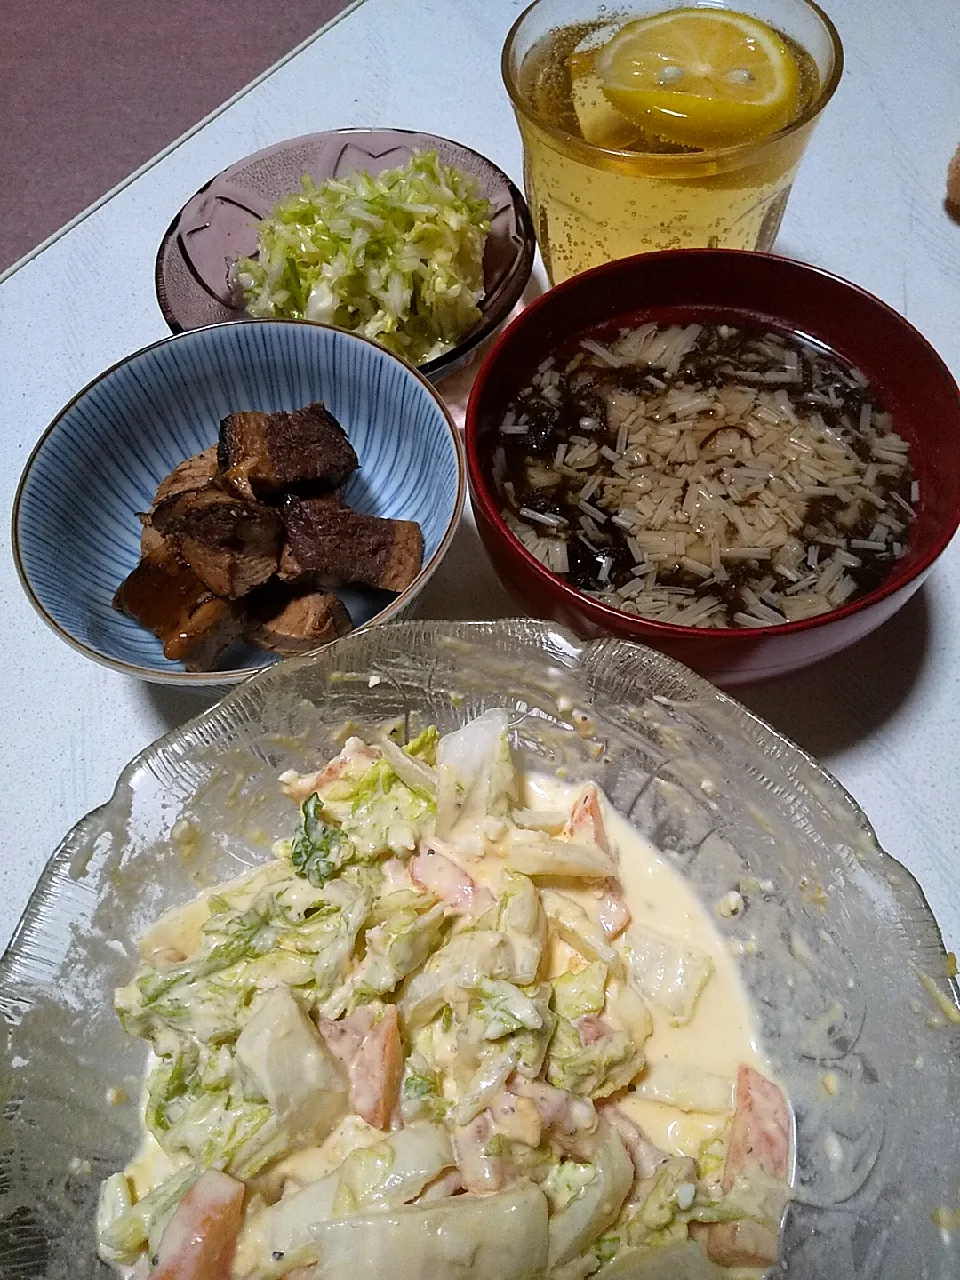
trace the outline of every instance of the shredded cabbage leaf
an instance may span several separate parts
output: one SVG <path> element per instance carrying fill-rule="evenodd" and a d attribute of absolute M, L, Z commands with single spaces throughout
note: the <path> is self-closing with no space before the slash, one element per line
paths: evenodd
<path fill-rule="evenodd" d="M 492 210 L 472 176 L 444 163 L 432 152 L 415 152 L 405 165 L 374 176 L 362 171 L 316 184 L 305 174 L 299 191 L 280 201 L 259 227 L 259 251 L 255 258 L 239 258 L 231 269 L 231 282 L 243 295 L 248 313 L 257 317 L 284 317 L 332 324 L 372 338 L 413 364 L 421 364 L 451 349 L 480 319 L 479 302 L 483 294 L 483 253 Z"/>

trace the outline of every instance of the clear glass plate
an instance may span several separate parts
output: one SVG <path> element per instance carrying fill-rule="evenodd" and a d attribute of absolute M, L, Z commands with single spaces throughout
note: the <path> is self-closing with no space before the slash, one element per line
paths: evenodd
<path fill-rule="evenodd" d="M 403 622 L 351 637 L 313 658 L 279 664 L 236 689 L 217 706 L 149 748 L 124 771 L 110 802 L 81 821 L 52 857 L 0 968 L 0 1000 L 7 1033 L 1 1064 L 5 1103 L 0 1124 L 0 1278 L 106 1275 L 96 1256 L 93 1225 L 99 1180 L 125 1163 L 139 1142 L 138 1094 L 146 1046 L 122 1033 L 110 996 L 136 965 L 136 935 L 163 910 L 269 856 L 272 841 L 291 830 L 291 810 L 275 781 L 284 768 L 310 769 L 333 753 L 346 723 L 369 729 L 399 716 L 412 732 L 432 721 L 446 730 L 494 705 L 512 709 L 514 743 L 542 766 L 597 779 L 615 806 L 651 837 L 709 904 L 744 883 L 745 912 L 716 922 L 732 941 L 752 944 L 741 963 L 770 1054 L 790 1093 L 797 1120 L 796 1195 L 787 1212 L 781 1273 L 800 1280 L 949 1280 L 960 1275 L 958 1233 L 941 1232 L 931 1215 L 955 1207 L 960 1193 L 960 1032 L 920 984 L 917 971 L 931 975 L 946 1002 L 957 1003 L 936 924 L 912 876 L 879 848 L 865 816 L 841 787 L 809 757 L 712 687 L 660 654 L 620 640 L 581 641 L 545 623 L 514 621 L 497 623 Z M 825 1072 L 835 1076 L 835 1095 L 823 1088 Z"/>

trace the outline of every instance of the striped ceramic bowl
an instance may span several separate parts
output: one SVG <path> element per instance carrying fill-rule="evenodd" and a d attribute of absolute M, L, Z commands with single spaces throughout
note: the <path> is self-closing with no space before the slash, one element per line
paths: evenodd
<path fill-rule="evenodd" d="M 111 606 L 114 591 L 139 560 L 140 513 L 148 510 L 157 485 L 179 462 L 216 442 L 220 419 L 235 410 L 288 411 L 321 399 L 344 427 L 361 463 L 345 490 L 345 500 L 360 512 L 418 521 L 424 536 L 423 568 L 411 586 L 384 606 L 383 592 L 340 591 L 355 624 L 362 628 L 406 615 L 447 552 L 461 515 L 465 491 L 465 468 L 459 435 L 441 399 L 421 375 L 374 342 L 334 328 L 280 319 L 217 324 L 168 337 L 124 359 L 89 384 L 59 413 L 36 445 L 20 480 L 13 511 L 13 551 L 21 582 L 32 604 L 59 636 L 90 658 L 126 674 L 165 684 L 220 685 L 237 683 L 275 658 L 259 649 L 233 650 L 231 668 L 195 674 L 163 656 L 161 642 Z"/>

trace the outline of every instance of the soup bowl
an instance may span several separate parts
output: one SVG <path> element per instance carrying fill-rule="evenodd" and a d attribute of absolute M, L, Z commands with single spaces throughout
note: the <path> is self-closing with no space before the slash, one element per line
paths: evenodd
<path fill-rule="evenodd" d="M 480 536 L 501 579 L 528 612 L 570 625 L 583 636 L 610 634 L 643 641 L 673 656 L 721 685 L 730 686 L 771 677 L 808 666 L 856 642 L 890 618 L 918 590 L 960 524 L 960 393 L 947 367 L 926 339 L 893 309 L 859 287 L 817 268 L 776 256 L 725 250 L 681 250 L 636 256 L 602 266 L 570 279 L 529 306 L 501 335 L 479 370 L 467 410 L 466 439 L 470 493 Z M 513 533 L 504 519 L 504 494 L 494 477 L 494 461 L 508 407 L 544 362 L 590 329 L 647 323 L 720 323 L 766 325 L 826 348 L 861 372 L 892 417 L 894 430 L 907 440 L 919 494 L 903 551 L 878 586 L 828 612 L 796 621 L 757 627 L 699 628 L 646 619 L 599 601 L 547 567 Z"/>

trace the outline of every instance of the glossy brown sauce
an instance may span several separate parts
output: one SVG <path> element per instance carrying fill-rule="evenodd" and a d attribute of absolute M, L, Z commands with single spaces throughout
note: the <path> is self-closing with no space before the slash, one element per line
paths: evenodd
<path fill-rule="evenodd" d="M 160 566 L 145 558 L 118 590 L 114 602 L 142 626 L 157 635 L 163 643 L 165 657 L 171 660 L 180 660 L 186 657 L 201 632 L 218 620 L 224 604 L 215 598 L 190 569 L 180 565 Z"/>

